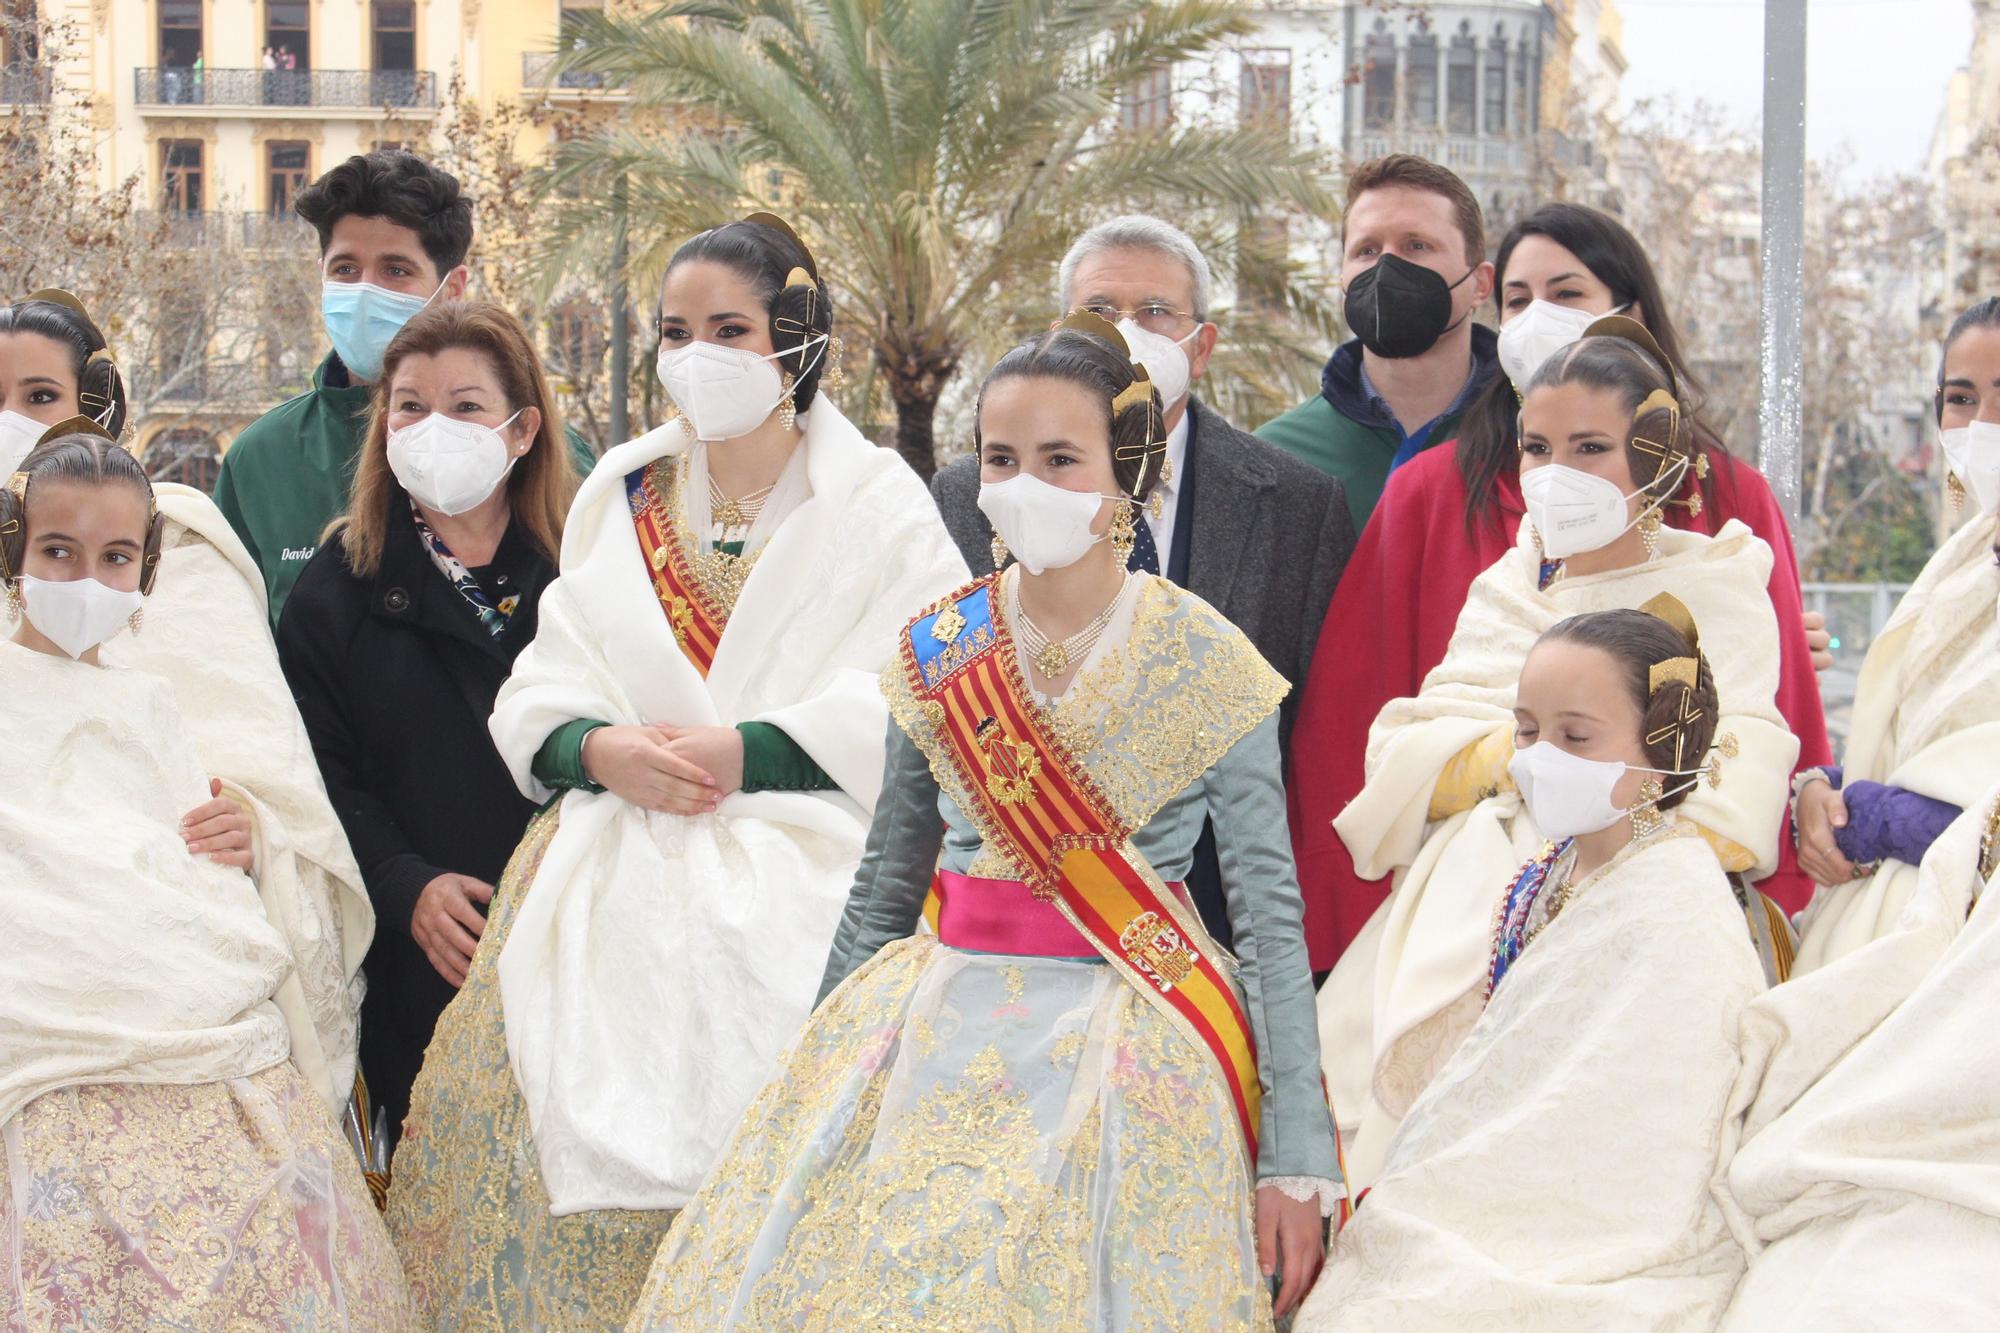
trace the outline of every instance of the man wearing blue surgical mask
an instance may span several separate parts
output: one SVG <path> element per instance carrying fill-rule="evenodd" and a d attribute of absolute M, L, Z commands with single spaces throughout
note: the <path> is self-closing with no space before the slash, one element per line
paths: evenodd
<path fill-rule="evenodd" d="M 473 209 L 455 177 L 409 152 L 381 151 L 343 161 L 298 195 L 295 211 L 319 233 L 322 286 L 321 316 L 333 348 L 314 373 L 311 390 L 279 406 L 245 428 L 224 454 L 213 497 L 263 571 L 273 625 L 329 520 L 346 511 L 352 467 L 365 430 L 371 387 L 389 341 L 408 319 L 430 301 L 462 297 L 468 277 L 465 260 L 473 238 Z"/>

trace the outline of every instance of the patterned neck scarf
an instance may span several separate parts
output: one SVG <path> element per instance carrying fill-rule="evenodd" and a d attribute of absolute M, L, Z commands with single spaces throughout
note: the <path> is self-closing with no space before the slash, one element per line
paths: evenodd
<path fill-rule="evenodd" d="M 411 513 L 418 532 L 437 568 L 467 602 L 483 627 L 496 639 L 503 633 L 520 601 L 519 593 L 509 594 L 496 604 L 470 572 L 425 521 L 416 503 L 411 500 Z"/>

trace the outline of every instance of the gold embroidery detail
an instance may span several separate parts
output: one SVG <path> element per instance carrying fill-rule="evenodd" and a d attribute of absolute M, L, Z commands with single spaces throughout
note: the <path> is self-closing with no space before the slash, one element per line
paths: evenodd
<path fill-rule="evenodd" d="M 966 627 L 966 619 L 955 605 L 947 605 L 937 616 L 930 630 L 931 636 L 939 642 L 948 644 L 956 640 Z"/>
<path fill-rule="evenodd" d="M 1006 737 L 995 724 L 982 729 L 977 743 L 984 752 L 988 773 L 985 786 L 994 799 L 1004 804 L 1023 804 L 1032 799 L 1035 792 L 1035 781 L 1041 774 L 1041 758 L 1029 743 Z"/>
<path fill-rule="evenodd" d="M 425 1328 L 450 1315 L 461 1328 L 504 1330 L 550 1327 L 621 1328 L 637 1298 L 647 1266 L 674 1215 L 666 1212 L 600 1211 L 554 1217 L 540 1172 L 527 1109 L 508 1063 L 498 981 L 498 961 L 522 903 L 557 828 L 561 806 L 557 803 L 532 820 L 494 895 L 490 917 L 464 987 L 441 1017 L 414 1089 L 404 1136 L 397 1150 L 387 1218 Z"/>
<path fill-rule="evenodd" d="M 1119 944 L 1131 964 L 1163 993 L 1169 992 L 1192 973 L 1201 955 L 1188 945 L 1172 922 L 1164 920 L 1154 912 L 1146 911 L 1133 918 L 1121 933 Z"/>

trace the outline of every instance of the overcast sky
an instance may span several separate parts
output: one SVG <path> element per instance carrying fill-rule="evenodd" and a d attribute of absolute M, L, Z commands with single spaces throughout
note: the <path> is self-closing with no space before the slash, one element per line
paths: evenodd
<path fill-rule="evenodd" d="M 1808 23 L 1808 152 L 1819 159 L 1848 144 L 1861 174 L 1919 170 L 1926 158 L 1950 74 L 1967 60 L 1971 36 L 1971 0 L 1810 0 Z M 1624 48 L 1630 67 L 1622 83 L 1625 102 L 1669 93 L 1686 102 L 1699 98 L 1725 106 L 1755 124 L 1762 105 L 1763 6 L 1760 0 L 1617 0 L 1624 19 Z"/>

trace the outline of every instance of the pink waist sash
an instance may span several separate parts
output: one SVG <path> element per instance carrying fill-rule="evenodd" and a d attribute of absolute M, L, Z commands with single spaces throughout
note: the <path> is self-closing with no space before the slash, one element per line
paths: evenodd
<path fill-rule="evenodd" d="M 936 929 L 940 941 L 951 947 L 985 953 L 1059 958 L 1096 959 L 1102 955 L 1064 916 L 1055 903 L 1038 900 L 1024 882 L 978 878 L 939 869 L 932 884 L 938 907 Z M 1166 886 L 1185 901 L 1185 889 L 1177 882 Z"/>

